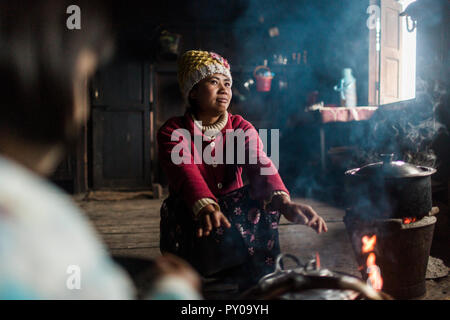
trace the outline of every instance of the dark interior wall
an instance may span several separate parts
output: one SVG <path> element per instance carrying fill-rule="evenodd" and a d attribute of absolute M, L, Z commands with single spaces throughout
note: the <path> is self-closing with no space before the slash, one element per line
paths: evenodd
<path fill-rule="evenodd" d="M 444 183 L 450 183 L 450 137 L 449 133 L 450 127 L 450 94 L 449 90 L 450 84 L 450 40 L 448 35 L 450 22 L 450 1 L 444 0 L 431 1 L 429 0 L 420 0 L 421 6 L 417 7 L 417 87 L 417 92 L 426 92 L 434 103 L 435 117 L 436 122 L 439 129 L 433 141 L 432 147 L 437 157 L 437 172 L 434 176 L 435 179 Z"/>
<path fill-rule="evenodd" d="M 240 113 L 252 120 L 270 120 L 273 127 L 284 127 L 287 119 L 294 115 L 302 117 L 310 92 L 318 91 L 318 101 L 322 101 L 326 104 L 339 104 L 339 95 L 332 89 L 341 79 L 341 70 L 346 67 L 352 68 L 357 81 L 358 105 L 368 105 L 368 30 L 366 23 L 368 16 L 366 12 L 369 1 L 342 0 L 338 1 L 315 1 L 299 0 L 293 1 L 253 0 L 205 1 L 207 0 L 177 1 L 172 0 L 159 3 L 140 3 L 136 1 L 116 2 L 115 7 L 118 35 L 118 45 L 117 56 L 128 56 L 150 60 L 157 65 L 171 65 L 176 70 L 175 61 L 166 61 L 158 58 L 158 38 L 161 31 L 166 30 L 180 34 L 182 38 L 180 52 L 192 49 L 199 49 L 215 51 L 227 58 L 231 65 L 234 83 L 234 95 L 231 110 Z M 252 73 L 255 67 L 263 64 L 265 60 L 276 75 L 272 83 L 272 90 L 269 94 L 255 92 L 254 86 L 247 90 L 243 86 L 245 82 L 253 77 Z M 288 59 L 288 67 L 274 65 L 274 55 L 282 55 Z M 290 65 L 292 53 L 301 53 L 301 65 Z M 276 37 L 269 36 L 269 29 L 277 27 L 280 34 Z M 288 82 L 287 90 L 277 90 L 281 81 Z"/>
<path fill-rule="evenodd" d="M 308 64 L 310 68 L 296 85 L 303 87 L 306 91 L 318 90 L 325 103 L 338 103 L 338 95 L 331 89 L 340 80 L 342 67 L 351 67 L 358 82 L 359 105 L 367 105 L 368 51 L 368 30 L 366 26 L 368 1 L 343 0 L 339 1 L 314 1 L 236 0 L 218 1 L 195 0 L 191 1 L 170 1 L 143 3 L 135 1 L 115 1 L 116 24 L 119 34 L 119 54 L 129 54 L 135 57 L 155 59 L 159 32 L 165 29 L 182 35 L 181 51 L 198 48 L 217 52 L 223 55 L 230 61 L 232 68 L 243 66 L 253 67 L 262 64 L 267 59 L 270 65 L 274 54 L 282 54 L 290 59 L 293 52 L 307 51 Z M 269 28 L 278 27 L 279 37 L 270 37 Z"/>
<path fill-rule="evenodd" d="M 156 104 L 165 110 L 156 110 L 156 127 L 169 116 L 180 111 L 179 99 L 174 99 L 176 89 L 176 66 L 174 60 L 162 59 L 159 55 L 158 39 L 162 29 L 182 35 L 180 52 L 191 49 L 201 49 L 219 52 L 231 62 L 235 90 L 231 108 L 232 112 L 241 113 L 258 127 L 284 128 L 291 115 L 302 113 L 309 93 L 313 91 L 319 91 L 318 99 L 328 104 L 338 103 L 338 95 L 331 89 L 339 81 L 342 67 L 351 67 L 358 81 L 359 105 L 367 104 L 368 30 L 365 24 L 367 18 L 365 1 L 344 0 L 340 1 L 316 1 L 232 0 L 152 1 L 144 2 L 131 0 L 111 2 L 114 25 L 117 33 L 116 50 L 112 63 L 133 60 L 154 65 L 154 92 Z M 244 82 L 251 78 L 254 67 L 262 64 L 265 59 L 276 74 L 269 93 L 257 93 L 253 85 L 250 90 L 243 89 Z M 274 54 L 290 57 L 294 52 L 301 52 L 303 63 L 299 66 L 275 66 L 272 61 Z M 92 187 L 92 153 L 92 122 L 90 122 L 88 143 L 89 183 Z M 270 37 L 269 28 L 278 28 L 280 36 Z M 279 81 L 288 81 L 288 89 L 280 90 Z M 70 185 L 74 174 L 64 177 Z"/>
<path fill-rule="evenodd" d="M 223 35 L 216 29 L 224 29 L 241 11 L 245 6 L 245 1 L 181 1 L 154 1 L 144 2 L 131 0 L 133 1 L 114 1 L 113 6 L 114 18 L 118 35 L 118 55 L 125 55 L 137 58 L 151 59 L 155 60 L 158 48 L 158 36 L 163 29 L 182 34 L 181 51 L 203 47 L 210 42 L 208 37 L 218 32 L 217 39 L 222 39 L 221 49 L 228 45 L 229 35 Z"/>

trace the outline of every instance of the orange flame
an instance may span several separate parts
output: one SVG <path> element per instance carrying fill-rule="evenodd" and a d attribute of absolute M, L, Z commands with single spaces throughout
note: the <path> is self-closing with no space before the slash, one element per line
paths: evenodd
<path fill-rule="evenodd" d="M 318 252 L 316 252 L 316 269 L 320 269 L 320 257 Z"/>
<path fill-rule="evenodd" d="M 368 267 L 368 269 L 369 275 L 368 280 L 373 288 L 378 291 L 380 291 L 382 288 L 383 284 L 383 280 L 381 276 L 379 267 L 375 265 L 375 266 Z"/>
<path fill-rule="evenodd" d="M 376 256 L 373 251 L 375 247 L 376 241 L 376 234 L 371 237 L 365 236 L 362 239 L 362 253 L 366 253 L 370 252 L 366 261 L 367 270 L 366 271 L 368 275 L 368 282 L 375 290 L 380 291 L 383 285 L 383 280 L 381 276 L 380 268 L 376 264 Z"/>
<path fill-rule="evenodd" d="M 403 219 L 403 224 L 407 224 L 414 223 L 416 220 L 416 218 L 414 217 L 411 218 L 409 217 Z"/>
<path fill-rule="evenodd" d="M 363 253 L 367 253 L 374 250 L 374 249 L 376 242 L 376 235 L 373 235 L 370 239 L 368 236 L 364 236 L 362 239 L 363 246 L 362 247 L 362 251 Z"/>
<path fill-rule="evenodd" d="M 371 252 L 368 257 L 366 263 L 368 267 L 373 266 L 375 265 L 376 257 L 374 253 L 372 252 Z"/>

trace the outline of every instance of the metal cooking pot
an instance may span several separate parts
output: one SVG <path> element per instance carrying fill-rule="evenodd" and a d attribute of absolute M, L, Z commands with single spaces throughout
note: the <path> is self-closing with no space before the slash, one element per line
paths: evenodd
<path fill-rule="evenodd" d="M 239 299 L 250 300 L 320 300 L 357 300 L 361 299 L 378 300 L 392 300 L 390 296 L 382 292 L 378 292 L 357 278 L 349 275 L 341 274 L 325 269 L 321 269 L 317 264 L 316 260 L 311 260 L 307 264 L 302 266 L 298 258 L 290 254 L 279 254 L 276 260 L 276 267 L 274 272 L 261 278 L 256 286 L 252 287 L 241 295 Z M 283 258 L 289 258 L 296 262 L 297 267 L 290 269 L 285 269 L 280 265 Z"/>
<path fill-rule="evenodd" d="M 431 211 L 432 205 L 431 175 L 435 173 L 436 169 L 428 167 L 414 165 L 401 161 L 392 161 L 394 154 L 382 154 L 383 161 L 366 165 L 362 167 L 349 170 L 345 172 L 346 178 L 346 188 L 348 195 L 349 204 L 355 213 L 364 218 L 391 218 L 414 217 L 420 218 L 426 215 Z"/>

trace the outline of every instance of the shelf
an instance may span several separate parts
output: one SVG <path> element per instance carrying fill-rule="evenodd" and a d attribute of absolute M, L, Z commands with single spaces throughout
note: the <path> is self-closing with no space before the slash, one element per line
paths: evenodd
<path fill-rule="evenodd" d="M 277 74 L 284 72 L 302 71 L 309 68 L 309 65 L 302 64 L 296 65 L 298 64 L 288 64 L 286 65 L 279 65 L 269 66 L 269 69 L 273 72 Z M 164 62 L 162 63 L 156 63 L 154 64 L 156 72 L 177 72 L 177 66 L 176 62 Z M 248 73 L 252 74 L 257 66 L 243 65 L 231 65 L 231 73 Z"/>
<path fill-rule="evenodd" d="M 286 65 L 278 65 L 270 66 L 269 64 L 268 68 L 273 72 L 276 73 L 298 71 L 304 70 L 310 67 L 309 66 L 309 65 L 302 64 L 296 65 L 298 64 L 288 64 Z M 232 66 L 234 65 L 231 65 L 231 69 L 232 73 L 235 72 L 252 73 L 252 75 L 254 71 L 257 66 L 238 65 Z"/>

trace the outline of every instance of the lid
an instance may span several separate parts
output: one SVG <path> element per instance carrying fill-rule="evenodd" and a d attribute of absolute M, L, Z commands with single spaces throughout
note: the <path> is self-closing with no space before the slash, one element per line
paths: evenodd
<path fill-rule="evenodd" d="M 381 176 L 385 178 L 402 178 L 413 177 L 426 176 L 432 174 L 437 171 L 433 168 L 418 166 L 401 161 L 392 161 L 394 154 L 380 154 L 383 161 L 366 165 L 360 168 L 347 171 L 347 174 L 362 176 Z"/>

